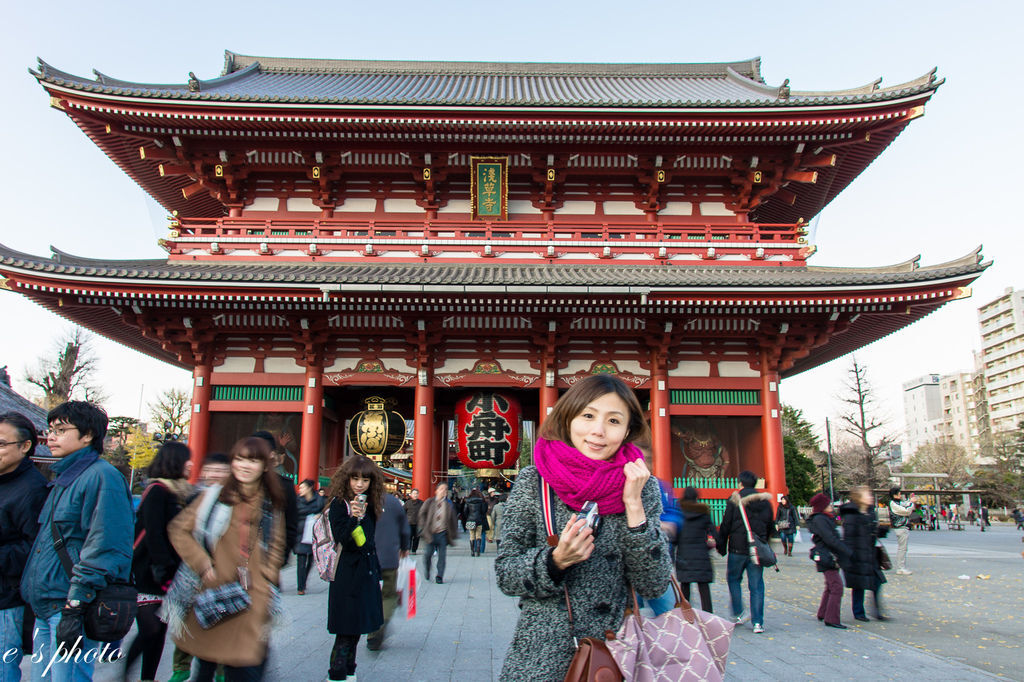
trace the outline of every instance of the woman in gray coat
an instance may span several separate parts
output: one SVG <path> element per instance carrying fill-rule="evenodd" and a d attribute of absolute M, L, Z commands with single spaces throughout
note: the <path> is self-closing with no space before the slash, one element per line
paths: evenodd
<path fill-rule="evenodd" d="M 631 584 L 640 597 L 653 598 L 662 595 L 668 586 L 672 560 L 658 520 L 662 511 L 658 483 L 652 478 L 635 443 L 648 443 L 650 433 L 635 395 L 625 383 L 610 375 L 593 375 L 575 385 L 561 397 L 542 426 L 534 454 L 534 465 L 521 469 L 505 508 L 500 548 L 495 566 L 499 588 L 508 595 L 520 597 L 521 615 L 501 673 L 502 681 L 563 680 L 575 650 L 574 637 L 603 637 L 606 630 L 616 631 L 621 626 Z M 541 493 L 542 484 L 552 490 L 553 534 L 546 529 Z M 580 512 L 586 502 L 596 502 L 599 520 L 593 527 Z M 566 600 L 571 603 L 573 621 L 569 622 Z"/>

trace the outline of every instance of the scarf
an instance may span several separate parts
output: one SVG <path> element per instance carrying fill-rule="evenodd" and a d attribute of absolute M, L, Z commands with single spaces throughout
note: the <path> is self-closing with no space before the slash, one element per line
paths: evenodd
<path fill-rule="evenodd" d="M 600 515 L 624 513 L 625 509 L 622 497 L 626 479 L 623 468 L 626 463 L 643 459 L 643 455 L 639 448 L 629 442 L 625 444 L 608 460 L 595 460 L 587 457 L 573 446 L 563 442 L 538 438 L 534 452 L 534 463 L 541 476 L 551 487 L 561 501 L 574 511 L 579 511 L 586 501 L 596 501 Z"/>

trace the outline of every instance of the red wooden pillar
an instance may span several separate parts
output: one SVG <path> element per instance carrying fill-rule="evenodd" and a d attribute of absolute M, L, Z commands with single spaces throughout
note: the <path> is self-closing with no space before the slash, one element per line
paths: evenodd
<path fill-rule="evenodd" d="M 323 411 L 323 398 L 322 367 L 319 363 L 307 364 L 305 377 L 306 381 L 304 392 L 304 408 L 302 419 L 300 451 L 298 472 L 298 481 L 309 479 L 317 480 L 319 476 L 319 468 Z"/>
<path fill-rule="evenodd" d="M 420 377 L 415 389 L 414 401 L 415 405 L 414 426 L 413 461 L 413 487 L 419 491 L 420 498 L 426 500 L 432 495 L 432 473 L 434 441 L 434 388 L 429 385 L 429 376 Z"/>
<path fill-rule="evenodd" d="M 786 493 L 784 453 L 782 441 L 781 412 L 778 390 L 779 380 L 778 373 L 769 368 L 767 351 L 762 349 L 760 358 L 762 385 L 762 434 L 766 488 L 773 496 L 773 507 L 778 499 L 778 495 Z"/>
<path fill-rule="evenodd" d="M 543 423 L 554 406 L 558 398 L 558 391 L 556 386 L 557 376 L 554 359 L 548 352 L 545 352 L 542 361 L 541 384 L 539 391 L 539 403 L 538 426 Z"/>
<path fill-rule="evenodd" d="M 432 441 L 432 464 L 431 491 L 441 480 L 447 480 L 448 461 L 447 432 L 447 424 L 444 419 L 439 422 L 435 421 L 434 426 L 435 432 Z"/>
<path fill-rule="evenodd" d="M 202 463 L 208 453 L 211 416 L 209 410 L 209 404 L 212 393 L 210 379 L 212 372 L 212 362 L 207 361 L 194 367 L 194 381 L 192 401 L 192 409 L 189 428 L 188 445 L 191 451 L 191 460 L 193 465 L 190 479 L 194 484 L 198 479 Z"/>
<path fill-rule="evenodd" d="M 668 383 L 667 370 L 664 360 L 658 351 L 653 351 L 650 395 L 653 467 L 653 474 L 662 481 L 670 484 L 672 479 L 671 460 L 671 448 Z"/>

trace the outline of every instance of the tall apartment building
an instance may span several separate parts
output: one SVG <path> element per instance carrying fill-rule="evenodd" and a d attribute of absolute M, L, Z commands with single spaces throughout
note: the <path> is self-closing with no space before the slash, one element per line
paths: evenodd
<path fill-rule="evenodd" d="M 980 369 L 983 373 L 987 405 L 988 424 L 993 437 L 1016 429 L 1019 422 L 1024 421 L 1024 290 L 1015 290 L 1008 288 L 1003 295 L 979 308 L 978 314 L 981 337 Z"/>
<path fill-rule="evenodd" d="M 964 448 L 973 458 L 977 458 L 980 452 L 978 417 L 975 396 L 975 373 L 960 372 L 944 375 L 940 379 L 940 393 L 942 404 L 942 424 L 941 435 Z"/>
<path fill-rule="evenodd" d="M 943 419 L 942 400 L 940 390 L 940 374 L 928 374 L 903 383 L 903 396 L 906 430 L 906 436 L 902 450 L 903 459 L 910 458 L 921 445 L 938 440 L 943 434 Z"/>

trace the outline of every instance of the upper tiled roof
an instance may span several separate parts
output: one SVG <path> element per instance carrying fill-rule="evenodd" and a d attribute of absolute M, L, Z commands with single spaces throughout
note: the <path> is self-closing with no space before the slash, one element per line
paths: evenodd
<path fill-rule="evenodd" d="M 0 268 L 90 279 L 126 279 L 164 285 L 191 282 L 196 291 L 205 286 L 248 284 L 255 288 L 264 285 L 320 286 L 337 284 L 360 291 L 402 286 L 408 290 L 462 290 L 466 287 L 545 288 L 556 293 L 562 287 L 587 287 L 599 291 L 606 287 L 671 288 L 814 288 L 872 286 L 932 282 L 979 273 L 989 265 L 981 262 L 980 248 L 959 259 L 935 266 L 919 267 L 917 258 L 896 265 L 872 268 L 740 266 L 722 264 L 678 265 L 549 265 L 503 264 L 492 261 L 480 264 L 313 263 L 275 262 L 158 261 L 144 260 L 124 261 L 85 259 L 58 252 L 52 260 L 22 253 L 0 244 Z"/>
<path fill-rule="evenodd" d="M 760 58 L 736 62 L 684 64 L 504 63 L 500 62 L 430 62 L 272 58 L 241 55 L 227 51 L 222 76 L 206 81 L 189 74 L 189 81 L 178 84 L 147 84 L 115 79 L 95 71 L 95 81 L 63 72 L 39 59 L 39 70 L 32 72 L 41 82 L 91 93 L 149 99 L 338 105 L 563 107 L 778 107 L 879 102 L 930 92 L 939 86 L 934 70 L 911 82 L 880 89 L 881 79 L 857 88 L 834 91 L 791 91 L 788 79 L 780 86 L 767 85 L 760 74 Z"/>

